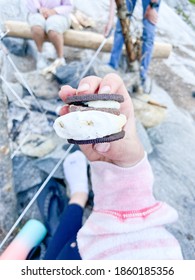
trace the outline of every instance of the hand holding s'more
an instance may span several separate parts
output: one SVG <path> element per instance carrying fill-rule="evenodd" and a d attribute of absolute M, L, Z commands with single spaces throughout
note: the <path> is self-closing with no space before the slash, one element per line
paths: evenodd
<path fill-rule="evenodd" d="M 118 75 L 111 73 L 102 78 L 94 76 L 89 76 L 82 79 L 77 89 L 71 87 L 67 85 L 63 86 L 59 94 L 61 98 L 65 103 L 65 106 L 61 108 L 60 115 L 54 123 L 54 128 L 59 137 L 66 139 L 69 143 L 78 144 L 89 160 L 90 161 L 105 161 L 110 162 L 122 167 L 128 167 L 133 165 L 140 161 L 143 158 L 144 154 L 143 146 L 137 136 L 135 123 L 133 106 L 129 95 L 122 80 Z"/>

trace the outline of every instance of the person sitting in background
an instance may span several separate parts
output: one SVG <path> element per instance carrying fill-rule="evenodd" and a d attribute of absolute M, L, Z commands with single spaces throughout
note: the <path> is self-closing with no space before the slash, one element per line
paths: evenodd
<path fill-rule="evenodd" d="M 51 43 L 53 44 L 56 50 L 58 58 L 54 62 L 57 66 L 61 65 L 65 65 L 66 63 L 64 56 L 64 50 L 63 52 L 64 43 L 63 34 L 66 30 L 70 28 L 71 21 L 70 18 L 70 13 L 72 10 L 72 6 L 71 1 L 67 0 L 50 0 L 46 1 L 36 0 L 27 0 L 26 5 L 27 3 L 27 8 L 29 12 L 28 17 L 28 21 L 30 25 L 32 33 L 32 37 L 36 44 L 38 50 L 37 57 L 37 69 L 44 69 L 47 65 L 46 60 L 42 52 L 43 46 L 45 39 L 46 35 Z"/>
<path fill-rule="evenodd" d="M 145 91 L 147 75 L 148 69 L 151 61 L 154 42 L 156 26 L 158 19 L 158 12 L 161 0 L 142 0 L 143 14 L 143 28 L 142 39 L 143 43 L 142 44 L 142 54 L 140 72 L 141 87 L 143 91 Z M 108 64 L 114 69 L 117 70 L 119 66 L 119 62 L 121 57 L 124 41 L 121 24 L 119 19 L 117 19 L 116 27 L 114 35 L 114 41 L 109 62 Z M 113 26 L 115 11 L 115 0 L 110 0 L 110 6 L 109 19 L 107 24 L 105 27 L 105 36 L 107 36 Z M 133 13 L 137 0 L 126 0 L 127 11 L 131 14 Z"/>
<path fill-rule="evenodd" d="M 124 103 L 121 105 L 120 112 L 126 116 L 127 121 L 124 127 L 125 133 L 125 137 L 120 140 L 107 143 L 102 143 L 83 145 L 79 146 L 83 153 L 79 151 L 69 155 L 65 160 L 63 165 L 65 177 L 68 183 L 70 190 L 70 199 L 69 204 L 62 216 L 61 221 L 50 243 L 44 259 L 59 259 L 74 260 L 78 259 L 97 260 L 117 259 L 124 260 L 131 260 L 178 259 L 183 259 L 181 249 L 176 239 L 165 228 L 165 224 L 174 222 L 178 216 L 176 211 L 166 203 L 156 200 L 153 194 L 153 172 L 142 144 L 137 135 L 133 106 L 131 99 L 121 78 L 117 75 L 113 73 L 107 75 L 102 79 L 95 76 L 89 76 L 82 79 L 77 89 L 68 86 L 63 86 L 60 92 L 61 100 L 66 101 L 67 96 L 83 94 L 120 93 L 124 98 Z M 94 204 L 92 212 L 82 226 L 83 211 L 87 201 L 88 195 L 87 168 L 86 157 L 90 165 L 91 182 L 94 195 Z M 61 115 L 67 114 L 69 110 L 68 106 L 64 106 L 61 110 Z"/>

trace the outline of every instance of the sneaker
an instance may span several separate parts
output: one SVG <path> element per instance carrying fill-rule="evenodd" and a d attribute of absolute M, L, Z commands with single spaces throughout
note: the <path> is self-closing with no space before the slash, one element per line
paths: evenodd
<path fill-rule="evenodd" d="M 143 84 L 143 89 L 144 93 L 149 94 L 152 92 L 152 85 L 153 87 L 152 83 L 152 79 L 149 77 L 147 77 L 147 78 Z"/>
<path fill-rule="evenodd" d="M 52 64 L 47 67 L 44 68 L 42 72 L 43 75 L 47 75 L 49 73 L 55 74 L 56 73 L 56 69 L 60 66 L 65 66 L 66 64 L 65 58 L 57 58 Z"/>
<path fill-rule="evenodd" d="M 37 59 L 36 68 L 39 70 L 44 68 L 47 67 L 47 63 L 46 59 L 42 53 L 40 52 L 38 52 L 37 55 Z"/>
<path fill-rule="evenodd" d="M 143 82 L 142 80 L 141 83 L 133 85 L 133 93 L 137 93 L 141 95 L 144 94 L 150 94 L 152 91 L 152 80 L 150 78 L 146 78 L 148 79 Z"/>

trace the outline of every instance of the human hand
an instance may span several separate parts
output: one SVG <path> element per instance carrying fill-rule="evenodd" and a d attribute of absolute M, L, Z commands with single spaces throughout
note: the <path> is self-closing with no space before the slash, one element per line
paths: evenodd
<path fill-rule="evenodd" d="M 40 8 L 39 12 L 42 14 L 45 19 L 46 19 L 51 16 L 57 14 L 55 10 L 53 9 L 44 8 Z"/>
<path fill-rule="evenodd" d="M 158 11 L 157 13 L 156 9 L 152 8 L 149 4 L 148 6 L 145 13 L 144 18 L 145 18 L 153 24 L 156 25 L 158 20 Z"/>
<path fill-rule="evenodd" d="M 138 162 L 144 157 L 144 150 L 142 145 L 137 135 L 136 130 L 134 114 L 133 106 L 129 95 L 122 80 L 118 75 L 112 73 L 107 75 L 102 79 L 98 77 L 94 76 L 90 76 L 83 78 L 80 82 L 78 89 L 73 88 L 67 85 L 62 87 L 59 94 L 61 99 L 65 102 L 68 95 L 69 96 L 78 94 L 79 95 L 92 93 L 96 94 L 101 93 L 117 93 L 123 95 L 125 101 L 121 105 L 120 112 L 126 116 L 127 121 L 124 127 L 125 135 L 123 139 L 116 141 L 108 143 L 89 144 L 79 146 L 89 160 L 90 161 L 103 161 L 110 162 L 122 167 L 129 167 L 136 164 Z M 69 106 L 65 106 L 61 108 L 60 114 L 63 115 L 69 113 Z"/>

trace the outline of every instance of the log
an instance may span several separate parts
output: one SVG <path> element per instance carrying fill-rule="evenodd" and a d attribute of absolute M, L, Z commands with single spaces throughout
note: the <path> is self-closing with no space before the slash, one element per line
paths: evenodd
<path fill-rule="evenodd" d="M 131 63 L 137 60 L 140 61 L 141 57 L 141 42 L 139 39 L 139 44 L 137 44 L 138 40 L 135 41 L 135 45 L 133 42 L 133 39 L 130 33 L 130 26 L 131 22 L 129 17 L 127 17 L 127 10 L 126 1 L 122 0 L 115 0 L 116 5 L 117 9 L 117 15 L 121 25 L 124 42 L 126 49 L 128 64 L 131 68 Z"/>
<path fill-rule="evenodd" d="M 64 45 L 79 48 L 84 48 L 97 50 L 100 45 L 104 39 L 103 35 L 95 32 L 82 30 L 83 31 L 70 29 L 64 33 Z M 32 37 L 30 27 L 27 22 L 15 21 L 5 21 L 4 26 L 5 24 L 6 31 L 9 31 L 7 35 L 7 36 L 28 39 L 32 39 Z M 165 43 L 155 42 L 154 45 L 153 58 L 168 58 L 172 50 L 172 45 L 167 43 Z M 110 52 L 112 47 L 113 41 L 113 37 L 109 37 L 107 41 L 102 49 L 103 52 Z M 124 53 L 125 51 L 125 46 L 124 48 Z"/>

